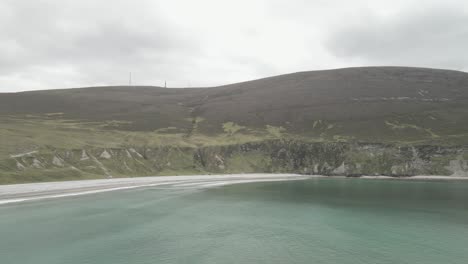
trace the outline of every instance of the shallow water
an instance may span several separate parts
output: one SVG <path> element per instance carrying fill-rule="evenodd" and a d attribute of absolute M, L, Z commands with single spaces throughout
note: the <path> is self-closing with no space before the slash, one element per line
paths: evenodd
<path fill-rule="evenodd" d="M 444 181 L 437 182 L 351 179 L 313 179 L 302 181 L 241 184 L 208 189 L 171 187 L 121 191 L 91 195 L 0 206 L 0 263 L 37 264 L 97 263 L 101 264 L 186 263 L 364 263 L 445 263 L 468 263 L 468 182 Z"/>

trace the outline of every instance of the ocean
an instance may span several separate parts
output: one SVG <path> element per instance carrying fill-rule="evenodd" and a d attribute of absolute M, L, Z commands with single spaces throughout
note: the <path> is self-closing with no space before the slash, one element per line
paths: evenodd
<path fill-rule="evenodd" d="M 220 264 L 225 263 L 326 263 L 373 264 L 388 263 L 435 264 L 468 263 L 468 181 L 415 181 L 395 180 L 318 178 L 298 181 L 247 183 L 210 188 L 170 185 L 11 204 L 0 205 L 0 264 L 108 264 L 185 263 L 189 264 L 206 263 Z"/>

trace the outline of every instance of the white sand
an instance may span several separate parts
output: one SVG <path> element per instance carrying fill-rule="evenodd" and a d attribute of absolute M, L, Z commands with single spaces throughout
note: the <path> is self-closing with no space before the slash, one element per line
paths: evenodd
<path fill-rule="evenodd" d="M 230 174 L 228 175 L 207 175 L 173 176 L 142 177 L 128 178 L 121 178 L 94 180 L 37 183 L 6 185 L 0 185 L 0 205 L 42 199 L 47 199 L 90 194 L 136 188 L 159 186 L 166 186 L 172 188 L 209 188 L 232 184 L 255 182 L 298 180 L 313 178 L 325 178 L 329 176 L 311 175 L 283 174 Z M 362 176 L 361 179 L 381 179 L 404 180 L 468 180 L 468 177 L 436 176 L 388 177 L 390 176 Z M 330 178 L 347 178 L 343 176 L 336 176 Z"/>
<path fill-rule="evenodd" d="M 127 178 L 120 178 L 96 180 L 90 180 L 37 183 L 6 185 L 0 186 L 0 205 L 5 204 L 35 200 L 65 197 L 128 189 L 165 185 L 174 188 L 207 188 L 231 184 L 253 182 L 274 181 L 297 180 L 306 179 L 313 176 L 309 176 L 292 174 L 232 174 L 228 175 L 207 175 L 173 176 L 143 177 Z"/>

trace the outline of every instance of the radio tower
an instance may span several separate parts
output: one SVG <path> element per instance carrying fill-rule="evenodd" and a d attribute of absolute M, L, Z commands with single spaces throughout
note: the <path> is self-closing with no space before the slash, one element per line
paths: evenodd
<path fill-rule="evenodd" d="M 132 72 L 130 72 L 129 75 L 129 86 L 132 86 Z"/>

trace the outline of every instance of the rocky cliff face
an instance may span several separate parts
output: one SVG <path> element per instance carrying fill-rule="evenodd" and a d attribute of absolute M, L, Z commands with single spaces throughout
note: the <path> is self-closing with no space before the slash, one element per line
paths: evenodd
<path fill-rule="evenodd" d="M 432 146 L 414 146 L 410 147 L 376 144 L 323 143 L 308 143 L 293 141 L 271 141 L 267 142 L 198 149 L 194 157 L 195 163 L 208 171 L 219 172 L 227 171 L 240 172 L 245 169 L 245 172 L 282 172 L 310 174 L 356 176 L 365 175 L 408 176 L 417 175 L 439 175 L 468 176 L 468 150 L 463 148 Z"/>
<path fill-rule="evenodd" d="M 195 148 L 163 147 L 96 148 L 82 149 L 47 149 L 15 154 L 0 162 L 0 183 L 92 178 L 156 175 L 166 175 L 212 173 L 286 172 L 291 173 L 352 176 L 371 175 L 403 176 L 428 175 L 468 176 L 468 147 L 450 147 L 423 145 L 417 146 L 401 146 L 380 144 L 336 143 L 316 143 L 282 140 L 273 140 L 260 142 L 232 145 Z"/>

